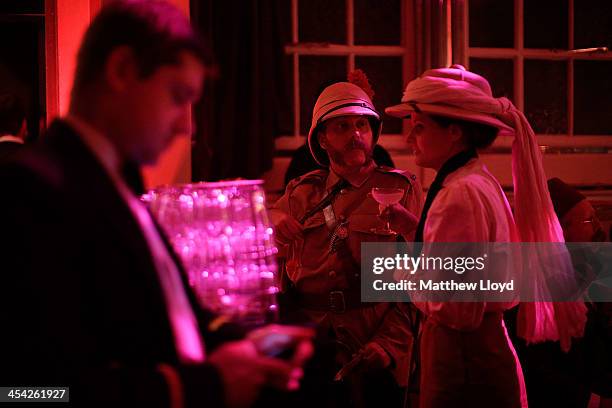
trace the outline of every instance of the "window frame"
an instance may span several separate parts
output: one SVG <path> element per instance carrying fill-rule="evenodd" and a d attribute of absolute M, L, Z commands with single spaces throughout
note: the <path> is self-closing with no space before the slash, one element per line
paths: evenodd
<path fill-rule="evenodd" d="M 567 134 L 537 134 L 539 143 L 546 149 L 552 149 L 574 147 L 579 149 L 587 147 L 599 147 L 612 149 L 612 134 L 596 135 L 574 134 L 574 60 L 612 61 L 612 52 L 608 50 L 604 51 L 600 48 L 574 49 L 574 8 L 575 0 L 568 0 L 568 50 L 538 49 L 524 47 L 524 0 L 514 0 L 514 48 L 501 48 L 469 47 L 469 0 L 466 0 L 466 7 L 461 8 L 465 35 L 461 38 L 462 58 L 462 64 L 469 68 L 470 57 L 492 59 L 513 59 L 514 88 L 514 102 L 518 109 L 524 112 L 525 101 L 524 86 L 525 75 L 524 70 L 524 61 L 527 59 L 555 61 L 567 61 L 567 81 L 568 91 L 567 100 L 568 130 Z M 495 146 L 510 146 L 512 141 L 507 138 L 500 138 L 496 141 Z"/>
<path fill-rule="evenodd" d="M 414 77 L 415 65 L 415 49 L 413 39 L 414 33 L 408 29 L 409 23 L 412 19 L 411 12 L 412 0 L 401 0 L 400 37 L 400 45 L 354 45 L 354 0 L 345 0 L 346 22 L 346 44 L 299 42 L 299 0 L 291 0 L 291 43 L 285 46 L 284 52 L 292 57 L 293 70 L 292 75 L 293 97 L 293 133 L 289 135 L 281 135 L 275 138 L 275 147 L 277 151 L 292 151 L 304 144 L 307 135 L 301 134 L 300 127 L 301 118 L 300 111 L 301 106 L 300 97 L 300 56 L 342 56 L 347 57 L 347 74 L 355 69 L 355 57 L 369 56 L 386 57 L 402 57 L 402 83 L 405 84 L 410 78 Z M 381 134 L 381 140 L 385 139 L 385 147 L 397 145 L 398 150 L 403 148 L 401 135 L 405 133 L 405 124 L 402 124 L 402 134 Z"/>

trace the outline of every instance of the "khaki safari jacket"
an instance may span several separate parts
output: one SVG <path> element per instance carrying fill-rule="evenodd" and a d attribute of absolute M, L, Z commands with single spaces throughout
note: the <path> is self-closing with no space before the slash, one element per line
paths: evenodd
<path fill-rule="evenodd" d="M 343 236 L 347 236 L 335 251 L 330 248 L 334 229 L 329 228 L 323 209 L 304 221 L 303 239 L 297 239 L 290 243 L 279 242 L 281 252 L 286 258 L 286 275 L 282 277 L 305 299 L 316 297 L 337 300 L 338 296 L 355 298 L 360 292 L 361 242 L 395 242 L 397 236 L 374 233 L 372 229 L 385 227 L 385 223 L 378 217 L 379 211 L 378 204 L 370 194 L 373 187 L 403 188 L 405 192 L 400 204 L 419 217 L 422 205 L 422 188 L 413 174 L 387 167 L 376 167 L 360 186 L 349 185 L 341 190 L 332 201 L 333 214 L 337 225 L 341 223 L 346 226 Z M 388 353 L 392 360 L 391 368 L 399 386 L 406 386 L 409 366 L 409 355 L 412 339 L 407 305 L 391 303 L 365 303 L 339 311 L 310 307 L 307 301 L 299 307 L 315 323 L 326 326 L 333 330 L 337 340 L 348 346 L 350 352 L 355 352 L 370 341 L 375 341 Z M 308 211 L 316 206 L 341 179 L 334 172 L 324 169 L 311 172 L 290 182 L 284 194 L 273 206 L 271 211 L 283 211 L 298 220 Z M 283 291 L 288 285 L 283 283 Z"/>

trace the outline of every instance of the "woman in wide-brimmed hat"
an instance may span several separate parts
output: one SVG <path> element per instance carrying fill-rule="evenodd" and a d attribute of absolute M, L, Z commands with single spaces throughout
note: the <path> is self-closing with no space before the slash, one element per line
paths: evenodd
<path fill-rule="evenodd" d="M 385 214 L 394 230 L 407 235 L 416 229 L 415 242 L 563 242 L 563 235 L 549 197 L 539 149 L 533 131 L 522 113 L 507 98 L 493 98 L 487 79 L 456 65 L 450 68 L 429 70 L 407 85 L 401 104 L 385 109 L 389 115 L 410 119 L 411 129 L 408 142 L 413 146 L 416 165 L 436 170 L 437 174 L 430 188 L 420 219 L 399 206 L 391 206 Z M 422 331 L 420 355 L 421 367 L 420 408 L 439 407 L 515 407 L 526 406 L 526 398 L 521 369 L 503 323 L 503 311 L 514 306 L 516 302 L 474 302 L 468 303 L 436 302 L 423 302 L 417 304 L 426 317 Z M 525 303 L 519 315 L 519 334 L 530 342 L 559 340 L 564 351 L 569 348 L 572 337 L 581 336 L 584 327 L 586 309 L 582 303 L 533 303 Z M 499 183 L 479 159 L 477 150 L 490 146 L 499 134 L 514 136 L 512 157 L 515 207 L 514 216 Z M 537 271 L 529 270 L 529 279 L 542 294 L 547 290 L 545 278 Z M 557 257 L 559 270 L 572 274 L 569 257 Z"/>

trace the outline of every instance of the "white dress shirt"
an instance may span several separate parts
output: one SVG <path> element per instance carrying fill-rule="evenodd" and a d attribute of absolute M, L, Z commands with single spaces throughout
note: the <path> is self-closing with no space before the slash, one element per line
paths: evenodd
<path fill-rule="evenodd" d="M 152 254 L 164 296 L 179 358 L 182 363 L 199 363 L 204 361 L 205 357 L 204 345 L 199 332 L 196 318 L 187 297 L 177 266 L 168 251 L 149 213 L 143 204 L 127 186 L 121 175 L 119 157 L 115 148 L 107 138 L 80 118 L 71 115 L 65 118 L 66 122 L 75 129 L 83 141 L 94 154 L 103 166 L 113 181 L 115 186 L 137 221 L 147 242 Z"/>

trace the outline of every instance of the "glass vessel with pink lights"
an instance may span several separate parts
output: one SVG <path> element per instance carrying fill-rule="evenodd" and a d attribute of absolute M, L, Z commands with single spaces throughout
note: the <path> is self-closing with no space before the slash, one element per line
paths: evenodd
<path fill-rule="evenodd" d="M 277 251 L 265 204 L 265 197 L 261 180 L 238 180 L 234 181 L 211 183 L 198 183 L 158 188 L 147 193 L 143 198 L 164 229 L 187 269 L 190 284 L 194 289 L 202 305 L 233 320 L 246 325 L 259 325 L 276 320 L 277 312 L 276 294 L 278 290 L 276 255 Z"/>

